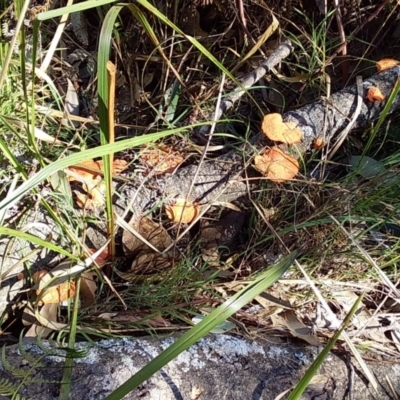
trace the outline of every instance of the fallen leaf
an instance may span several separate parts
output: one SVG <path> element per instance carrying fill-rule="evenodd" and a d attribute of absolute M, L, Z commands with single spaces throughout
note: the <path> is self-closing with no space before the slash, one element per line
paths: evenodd
<path fill-rule="evenodd" d="M 77 181 L 82 183 L 82 187 L 85 193 L 75 191 L 78 207 L 90 210 L 95 210 L 105 205 L 105 191 L 106 190 L 105 183 L 103 179 L 103 173 L 104 169 L 102 160 L 94 161 L 96 160 L 87 160 L 77 165 L 69 167 L 67 170 L 69 181 Z M 113 161 L 112 170 L 112 174 L 119 175 L 127 168 L 128 164 L 125 160 L 117 160 L 119 159 Z"/>
<path fill-rule="evenodd" d="M 116 270 L 116 273 L 123 279 L 130 281 L 137 280 L 155 274 L 171 266 L 171 260 L 175 251 L 171 250 L 165 254 L 161 254 L 166 248 L 171 246 L 173 241 L 165 228 L 161 224 L 154 221 L 149 216 L 143 216 L 139 218 L 133 215 L 128 227 L 124 228 L 122 240 L 125 255 L 136 255 L 131 265 L 131 270 L 128 272 L 120 272 Z"/>
<path fill-rule="evenodd" d="M 126 229 L 123 232 L 122 240 L 124 252 L 127 255 L 135 253 L 144 250 L 150 250 L 150 247 L 146 245 L 145 240 L 147 241 L 154 247 L 161 252 L 171 245 L 173 241 L 167 231 L 161 224 L 154 221 L 149 216 L 143 216 L 139 218 L 135 216 L 133 216 L 129 223 L 129 225 L 133 231 L 137 232 L 144 240 L 142 240 Z"/>
<path fill-rule="evenodd" d="M 371 102 L 376 102 L 385 100 L 385 94 L 384 96 L 378 87 L 372 87 L 367 90 L 366 98 Z"/>
<path fill-rule="evenodd" d="M 37 296 L 39 296 L 39 300 L 44 304 L 57 304 L 67 300 L 75 296 L 75 283 L 72 281 L 65 281 L 60 285 L 55 287 L 51 287 L 47 289 L 44 289 L 44 296 L 42 293 L 43 290 L 38 289 L 36 292 Z M 47 274 L 48 276 L 48 271 L 44 270 L 37 270 L 32 276 L 33 281 L 35 284 L 40 282 Z"/>
<path fill-rule="evenodd" d="M 285 153 L 280 149 L 278 147 L 274 147 L 266 150 L 263 155 L 259 156 L 255 156 L 255 168 L 265 176 L 272 181 L 276 183 L 281 183 L 293 178 L 296 176 L 299 170 L 299 164 L 297 160 L 289 155 Z"/>
<path fill-rule="evenodd" d="M 175 200 L 170 204 L 166 204 L 165 209 L 167 216 L 170 220 L 177 223 L 181 222 L 182 223 L 191 223 L 200 213 L 200 206 L 196 203 L 186 202 L 184 198 L 179 198 Z"/>
<path fill-rule="evenodd" d="M 148 149 L 143 150 L 140 155 L 141 161 L 151 168 L 151 172 L 156 175 L 159 176 L 164 174 L 173 172 L 184 160 L 180 153 L 166 146 L 156 148 Z"/>
<path fill-rule="evenodd" d="M 274 314 L 270 316 L 274 327 L 286 327 L 290 332 L 293 336 L 301 339 L 307 342 L 313 346 L 320 346 L 321 344 L 316 336 L 312 335 L 311 329 L 306 326 L 300 321 L 292 310 L 287 310 L 280 314 Z"/>
<path fill-rule="evenodd" d="M 106 247 L 95 259 L 95 261 L 98 267 L 101 268 L 108 263 L 108 250 Z M 97 250 L 90 248 L 88 249 L 89 255 L 93 255 Z"/>
<path fill-rule="evenodd" d="M 303 134 L 301 130 L 297 129 L 297 124 L 293 122 L 283 122 L 281 114 L 276 113 L 272 113 L 264 116 L 262 124 L 262 132 L 271 140 L 281 142 L 287 144 L 293 144 L 301 142 Z"/>
<path fill-rule="evenodd" d="M 67 169 L 74 172 L 84 179 L 88 179 L 93 180 L 100 176 L 101 178 L 104 172 L 103 161 L 101 160 L 87 160 L 79 164 L 70 167 Z M 119 175 L 127 168 L 128 164 L 125 160 L 116 159 L 113 163 L 112 168 L 112 174 Z M 68 177 L 70 181 L 82 181 L 73 175 Z"/>
<path fill-rule="evenodd" d="M 81 301 L 80 308 L 85 308 L 90 306 L 95 303 L 96 298 L 95 294 L 97 289 L 97 285 L 94 279 L 95 275 L 92 271 L 81 275 L 80 289 L 79 296 Z"/>
<path fill-rule="evenodd" d="M 376 63 L 376 67 L 378 72 L 380 72 L 393 68 L 399 64 L 399 61 L 389 58 L 384 58 L 386 59 L 382 59 Z"/>
<path fill-rule="evenodd" d="M 25 337 L 39 337 L 45 339 L 50 335 L 53 330 L 49 328 L 42 325 L 37 319 L 35 310 L 31 306 L 29 302 L 23 310 L 23 314 L 22 319 L 25 326 L 31 326 L 28 330 L 25 335 Z M 56 321 L 58 312 L 58 304 L 45 304 L 40 308 L 39 313 L 43 319 L 50 321 Z"/>
<path fill-rule="evenodd" d="M 74 190 L 76 197 L 76 202 L 79 208 L 93 211 L 102 207 L 105 205 L 105 193 L 106 189 L 104 181 L 100 181 L 99 183 L 91 185 L 83 183 L 83 188 L 86 193 L 82 193 Z"/>

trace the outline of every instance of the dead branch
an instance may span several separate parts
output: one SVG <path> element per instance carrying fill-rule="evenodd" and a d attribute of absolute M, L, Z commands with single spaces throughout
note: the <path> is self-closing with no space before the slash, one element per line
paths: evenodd
<path fill-rule="evenodd" d="M 205 161 L 195 181 L 190 196 L 190 201 L 197 201 L 204 204 L 210 204 L 215 201 L 231 202 L 246 194 L 247 190 L 244 171 L 251 161 L 254 155 L 260 152 L 268 143 L 262 134 L 258 134 L 250 143 L 243 144 L 239 149 L 230 151 L 219 157 Z M 325 140 L 329 143 L 334 141 L 338 134 L 343 131 L 350 122 L 355 111 L 357 102 L 357 88 L 355 84 L 335 94 L 328 100 L 324 99 L 287 113 L 283 116 L 285 121 L 294 121 L 303 132 L 303 139 L 301 143 L 291 147 L 291 151 L 299 157 L 309 151 L 314 140 L 322 136 L 326 132 Z M 143 187 L 138 194 L 135 186 L 126 186 L 123 190 L 124 195 L 117 202 L 117 206 L 126 209 L 126 200 L 136 196 L 136 200 L 130 210 L 135 214 L 140 214 L 156 203 L 164 201 L 169 198 L 186 196 L 190 189 L 197 165 L 190 165 L 179 170 L 173 174 L 160 178 L 152 185 L 153 189 Z M 387 99 L 400 76 L 400 65 L 394 68 L 375 75 L 364 81 L 361 86 L 363 92 L 360 112 L 352 128 L 366 127 L 375 119 L 379 117 L 385 103 L 381 102 L 370 103 L 365 97 L 366 91 L 371 87 L 378 87 Z M 400 108 L 400 96 L 393 101 L 392 111 Z M 256 179 L 251 187 L 257 186 Z"/>
<path fill-rule="evenodd" d="M 278 47 L 269 57 L 260 64 L 260 66 L 250 73 L 246 75 L 243 79 L 239 80 L 240 86 L 236 89 L 223 100 L 215 113 L 215 120 L 218 121 L 222 118 L 222 115 L 228 111 L 240 98 L 247 90 L 253 86 L 274 67 L 287 57 L 293 51 L 293 47 L 290 41 L 286 41 L 281 44 Z M 199 136 L 205 136 L 209 131 L 209 126 L 204 126 L 199 131 Z"/>

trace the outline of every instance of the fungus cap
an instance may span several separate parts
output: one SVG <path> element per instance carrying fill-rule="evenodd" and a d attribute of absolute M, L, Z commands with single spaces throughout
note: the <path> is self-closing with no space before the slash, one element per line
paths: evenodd
<path fill-rule="evenodd" d="M 280 142 L 287 144 L 292 144 L 299 143 L 302 139 L 302 132 L 297 127 L 296 123 L 292 122 L 283 122 L 281 114 L 277 113 L 274 113 L 265 115 L 262 124 L 262 131 L 270 140 Z"/>
<path fill-rule="evenodd" d="M 295 177 L 299 170 L 299 164 L 297 160 L 291 156 L 287 154 L 277 147 L 273 147 L 265 151 L 263 155 L 257 156 L 255 158 L 255 168 L 265 176 L 272 181 L 276 183 L 281 183 L 291 179 Z"/>

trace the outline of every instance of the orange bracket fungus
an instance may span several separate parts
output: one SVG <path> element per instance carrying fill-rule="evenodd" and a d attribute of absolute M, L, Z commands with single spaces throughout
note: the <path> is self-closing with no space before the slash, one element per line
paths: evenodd
<path fill-rule="evenodd" d="M 367 92 L 366 97 L 370 102 L 374 102 L 381 101 L 385 100 L 385 95 L 383 94 L 382 93 L 378 87 L 370 87 Z"/>
<path fill-rule="evenodd" d="M 275 113 L 265 115 L 262 124 L 262 131 L 270 140 L 280 142 L 287 144 L 292 144 L 299 143 L 302 139 L 302 131 L 296 128 L 296 123 L 292 122 L 283 122 L 281 114 Z"/>
<path fill-rule="evenodd" d="M 312 144 L 312 149 L 319 150 L 323 148 L 326 144 L 326 143 L 322 137 L 315 138 Z"/>
<path fill-rule="evenodd" d="M 394 59 L 388 58 L 384 58 L 386 59 L 382 59 L 376 63 L 376 67 L 378 72 L 380 72 L 393 68 L 399 64 L 399 61 Z"/>
<path fill-rule="evenodd" d="M 177 223 L 181 222 L 182 223 L 190 223 L 199 215 L 200 211 L 200 206 L 195 203 L 187 202 L 181 198 L 177 198 L 173 203 L 165 205 L 165 210 L 168 218 L 172 221 Z"/>
<path fill-rule="evenodd" d="M 297 160 L 284 152 L 278 147 L 274 147 L 266 150 L 263 155 L 255 156 L 255 168 L 261 173 L 265 176 L 272 181 L 276 183 L 281 183 L 287 180 L 294 178 L 297 174 L 299 170 L 299 164 Z"/>

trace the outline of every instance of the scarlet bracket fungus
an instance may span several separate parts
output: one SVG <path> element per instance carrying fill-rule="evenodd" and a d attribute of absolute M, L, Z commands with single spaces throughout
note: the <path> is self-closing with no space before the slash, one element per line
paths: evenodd
<path fill-rule="evenodd" d="M 385 95 L 383 94 L 382 93 L 378 87 L 372 87 L 367 90 L 366 98 L 371 102 L 376 102 L 385 100 Z"/>
<path fill-rule="evenodd" d="M 324 147 L 326 144 L 323 138 L 319 137 L 315 139 L 312 144 L 312 148 L 318 150 Z"/>
<path fill-rule="evenodd" d="M 382 59 L 376 63 L 376 67 L 378 72 L 380 72 L 393 68 L 399 64 L 399 61 L 394 59 L 388 58 L 384 58 L 386 59 Z"/>
<path fill-rule="evenodd" d="M 263 155 L 255 157 L 255 168 L 265 176 L 272 181 L 276 183 L 281 183 L 293 178 L 296 176 L 299 170 L 299 164 L 297 160 L 284 152 L 278 147 L 273 147 L 265 151 Z"/>
<path fill-rule="evenodd" d="M 287 144 L 292 144 L 299 143 L 302 139 L 302 131 L 296 128 L 296 123 L 292 122 L 283 122 L 281 114 L 275 113 L 265 115 L 262 124 L 262 131 L 270 140 L 280 142 Z"/>
<path fill-rule="evenodd" d="M 168 218 L 172 221 L 178 223 L 180 222 L 185 223 L 190 223 L 199 215 L 200 211 L 200 207 L 197 203 L 186 202 L 183 198 L 178 198 L 171 204 L 165 205 L 165 210 Z"/>

